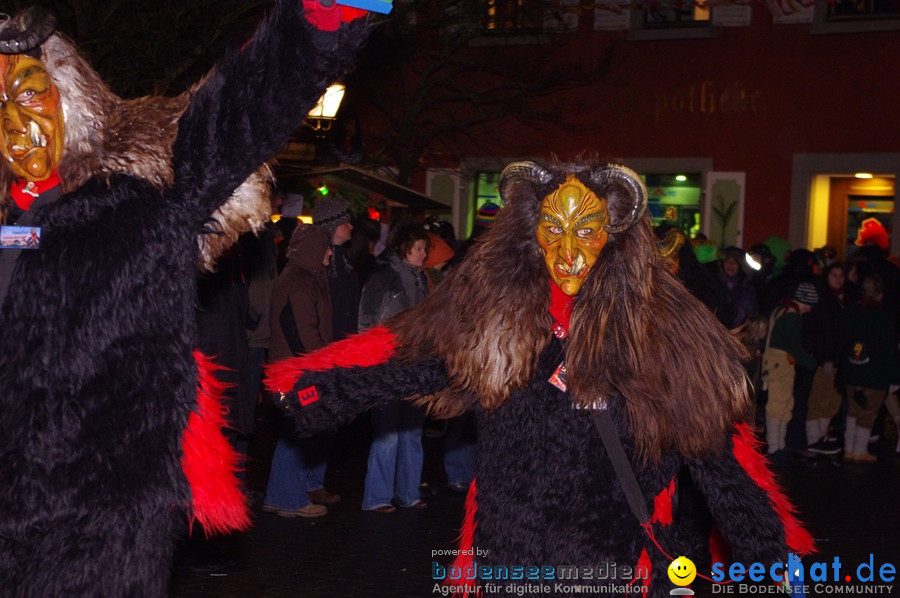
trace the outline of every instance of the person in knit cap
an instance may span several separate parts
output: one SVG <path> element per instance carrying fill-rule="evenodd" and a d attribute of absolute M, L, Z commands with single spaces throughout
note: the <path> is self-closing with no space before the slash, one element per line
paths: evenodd
<path fill-rule="evenodd" d="M 331 259 L 326 271 L 330 293 L 333 339 L 339 340 L 356 333 L 358 329 L 357 322 L 361 287 L 358 276 L 347 259 L 347 247 L 353 228 L 351 221 L 350 203 L 340 197 L 326 196 L 313 207 L 312 214 L 314 224 L 321 227 L 330 235 Z M 335 431 L 325 431 L 311 438 L 305 443 L 308 448 L 313 448 L 318 461 L 310 472 L 308 496 L 311 502 L 316 504 L 325 505 L 337 503 L 341 498 L 339 494 L 327 490 L 324 485 L 328 459 L 332 450 Z"/>
<path fill-rule="evenodd" d="M 328 276 L 333 308 L 333 323 L 334 339 L 338 340 L 357 332 L 357 323 L 360 292 L 359 278 L 347 259 L 345 244 L 350 240 L 353 227 L 351 220 L 350 202 L 337 197 L 325 197 L 314 206 L 312 212 L 313 223 L 323 228 L 330 236 L 331 247 L 333 254 L 328 270 Z"/>
<path fill-rule="evenodd" d="M 338 228 L 347 224 L 346 238 L 339 242 L 332 242 L 333 245 L 339 245 L 349 240 L 349 235 L 353 225 L 350 224 L 351 218 L 350 203 L 347 201 L 338 197 L 333 197 L 327 196 L 316 203 L 312 210 L 313 223 L 323 228 L 334 236 Z"/>
<path fill-rule="evenodd" d="M 794 400 L 795 365 L 814 372 L 817 366 L 815 358 L 806 351 L 802 344 L 802 315 L 809 312 L 819 299 L 817 290 L 811 282 L 800 282 L 791 296 L 782 300 L 770 314 L 768 332 L 763 352 L 762 378 L 768 393 L 768 401 L 766 405 L 766 437 L 770 459 L 776 464 L 789 465 L 794 460 L 786 448 L 787 423 L 791 420 Z"/>
<path fill-rule="evenodd" d="M 863 221 L 857 231 L 857 237 L 854 242 L 857 246 L 862 247 L 869 245 L 874 245 L 883 250 L 887 250 L 889 246 L 889 236 L 883 224 L 877 218 L 868 218 Z"/>
<path fill-rule="evenodd" d="M 884 226 L 876 218 L 867 218 L 860 225 L 855 243 L 859 248 L 851 261 L 856 267 L 859 282 L 863 281 L 868 276 L 876 274 L 882 278 L 884 296 L 882 302 L 884 309 L 892 313 L 900 313 L 900 268 L 889 259 L 890 238 Z"/>

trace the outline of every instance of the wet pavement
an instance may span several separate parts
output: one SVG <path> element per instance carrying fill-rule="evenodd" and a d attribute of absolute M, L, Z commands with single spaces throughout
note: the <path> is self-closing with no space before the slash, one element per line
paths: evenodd
<path fill-rule="evenodd" d="M 246 598 L 421 597 L 434 596 L 431 564 L 433 559 L 446 566 L 453 557 L 432 555 L 453 549 L 461 527 L 464 496 L 448 491 L 442 464 L 441 439 L 437 427 L 428 429 L 424 439 L 426 458 L 423 474 L 424 493 L 429 495 L 427 510 L 400 509 L 390 514 L 364 512 L 360 509 L 370 431 L 364 416 L 338 432 L 326 479 L 327 488 L 342 495 L 342 502 L 329 506 L 329 514 L 315 519 L 289 519 L 262 512 L 256 504 L 251 531 L 205 545 L 200 553 L 211 547 L 232 561 L 227 568 L 203 572 L 188 568 L 199 552 L 190 544 L 179 552 L 171 587 L 171 598 Z M 897 437 L 891 423 L 883 440 L 870 449 L 880 457 L 876 464 L 841 465 L 838 459 L 825 457 L 802 462 L 793 467 L 777 469 L 778 477 L 816 540 L 820 552 L 804 560 L 807 568 L 827 562 L 830 575 L 836 556 L 841 562 L 841 578 L 846 572 L 856 577 L 858 566 L 872 561 L 876 575 L 885 562 L 900 570 L 900 457 L 895 451 Z M 248 477 L 249 489 L 263 492 L 277 427 L 266 412 L 261 418 L 251 453 Z M 808 580 L 809 596 L 826 596 L 860 587 L 858 576 L 848 582 L 821 584 Z M 900 596 L 900 582 L 894 581 L 890 590 L 882 588 L 867 595 Z M 696 586 L 697 596 L 725 593 L 744 595 L 736 585 L 731 592 L 712 592 L 708 587 Z"/>

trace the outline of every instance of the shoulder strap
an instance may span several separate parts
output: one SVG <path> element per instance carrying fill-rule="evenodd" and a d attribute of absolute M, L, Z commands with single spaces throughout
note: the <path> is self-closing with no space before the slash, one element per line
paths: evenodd
<path fill-rule="evenodd" d="M 768 327 L 765 345 L 763 351 L 767 351 L 770 347 L 770 343 L 775 321 L 784 313 L 785 309 L 781 306 L 777 306 L 773 311 L 770 316 L 768 323 Z"/>
<path fill-rule="evenodd" d="M 618 479 L 621 484 L 631 511 L 643 526 L 649 522 L 650 517 L 642 494 L 632 467 L 628 459 L 609 414 L 606 409 L 593 409 L 592 413 L 595 425 L 600 435 L 612 463 Z"/>

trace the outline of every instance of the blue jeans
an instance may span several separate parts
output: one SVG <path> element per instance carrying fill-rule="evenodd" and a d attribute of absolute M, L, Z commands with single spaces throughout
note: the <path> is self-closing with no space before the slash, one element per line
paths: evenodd
<path fill-rule="evenodd" d="M 447 420 L 444 436 L 444 464 L 448 485 L 461 484 L 469 484 L 474 476 L 476 447 L 475 443 L 476 439 L 475 431 L 474 416 L 471 411 Z"/>
<path fill-rule="evenodd" d="M 308 438 L 297 438 L 291 430 L 285 430 L 277 442 L 272 460 L 264 504 L 284 510 L 296 510 L 306 507 L 309 503 L 308 492 L 323 488 L 326 468 L 335 432 L 323 432 Z"/>
<path fill-rule="evenodd" d="M 421 502 L 419 490 L 423 461 L 423 451 L 421 439 L 424 421 L 424 413 L 406 401 L 397 401 L 386 408 L 370 412 L 373 429 L 373 438 L 369 453 L 362 506 L 362 510 L 374 510 L 380 507 L 389 506 L 395 497 L 400 507 L 409 507 Z"/>

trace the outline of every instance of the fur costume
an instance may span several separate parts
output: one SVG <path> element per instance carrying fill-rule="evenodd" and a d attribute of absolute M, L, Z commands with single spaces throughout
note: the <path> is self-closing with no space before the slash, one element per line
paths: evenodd
<path fill-rule="evenodd" d="M 214 366 L 196 353 L 195 305 L 199 234 L 210 228 L 210 216 L 276 151 L 325 89 L 343 72 L 369 28 L 365 24 L 346 24 L 334 33 L 314 28 L 299 1 L 278 1 L 247 47 L 228 55 L 191 94 L 169 100 L 154 98 L 125 102 L 113 97 L 62 38 L 50 37 L 43 56 L 65 102 L 67 144 L 61 165 L 59 198 L 28 210 L 42 231 L 40 250 L 20 252 L 0 314 L 0 513 L 0 595 L 25 597 L 100 596 L 166 596 L 175 537 L 185 529 L 185 513 L 215 532 L 249 525 L 243 495 L 237 485 L 221 429 L 223 415 L 217 405 Z"/>
<path fill-rule="evenodd" d="M 130 174 L 149 182 L 159 189 L 171 185 L 173 176 L 171 158 L 172 145 L 177 131 L 178 120 L 200 83 L 190 91 L 174 97 L 146 97 L 127 99 L 117 97 L 78 52 L 71 42 L 56 32 L 41 45 L 42 60 L 60 92 L 62 106 L 66 116 L 65 151 L 59 166 L 60 185 L 63 193 L 76 189 L 92 178 L 98 177 L 107 180 L 115 174 Z M 214 211 L 207 226 L 208 232 L 198 236 L 202 267 L 211 270 L 219 254 L 233 244 L 242 232 L 260 229 L 270 214 L 270 177 L 268 168 L 264 166 L 249 176 L 233 193 L 231 197 Z M 0 165 L 0 204 L 5 214 L 10 206 L 9 188 L 14 179 L 13 172 Z"/>
<path fill-rule="evenodd" d="M 499 187 L 506 206 L 467 258 L 421 305 L 393 318 L 382 326 L 309 355 L 271 365 L 267 384 L 304 434 L 340 425 L 360 412 L 399 399 L 414 400 L 439 416 L 451 416 L 473 407 L 478 427 L 476 481 L 471 485 L 461 548 L 477 547 L 483 555 L 477 566 L 614 567 L 609 583 L 644 585 L 644 596 L 665 596 L 673 586 L 665 573 L 674 556 L 687 555 L 702 572 L 713 558 L 728 560 L 729 555 L 710 556 L 710 539 L 700 517 L 704 503 L 737 562 L 785 562 L 789 551 L 808 553 L 813 547 L 767 468 L 744 421 L 749 404 L 741 344 L 676 280 L 657 248 L 649 218 L 635 198 L 643 184 L 619 175 L 624 170 L 587 161 L 573 164 L 513 164 L 504 171 Z M 571 174 L 609 203 L 609 239 L 573 301 L 552 284 L 535 236 L 540 202 Z M 652 521 L 645 530 L 630 511 L 621 486 L 589 412 L 606 408 L 632 465 Z M 568 390 L 562 391 L 549 381 L 565 357 Z M 564 343 L 550 330 L 560 328 L 568 333 Z M 612 176 L 594 176 L 610 168 Z"/>

